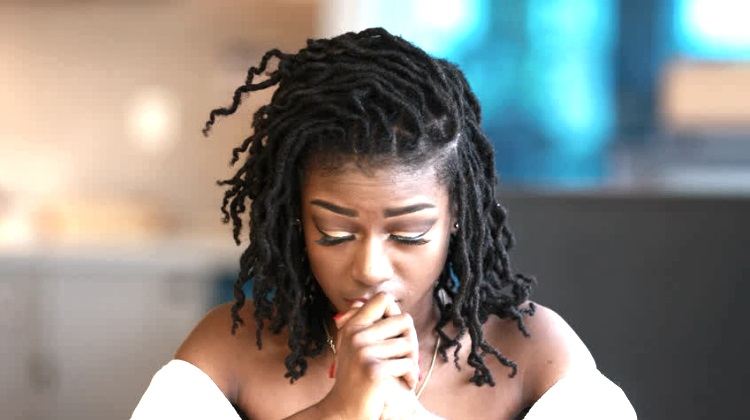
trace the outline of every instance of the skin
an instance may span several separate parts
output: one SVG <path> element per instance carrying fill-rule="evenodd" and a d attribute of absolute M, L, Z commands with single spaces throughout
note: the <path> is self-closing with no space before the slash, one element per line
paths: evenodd
<path fill-rule="evenodd" d="M 450 201 L 446 188 L 438 183 L 433 170 L 412 171 L 382 170 L 368 175 L 350 165 L 344 172 L 333 174 L 313 170 L 307 176 L 302 189 L 302 218 L 306 247 L 311 270 L 327 297 L 340 312 L 347 311 L 358 298 L 368 299 L 381 292 L 392 295 L 401 309 L 415 318 L 420 336 L 426 336 L 436 321 L 432 298 L 433 286 L 446 261 L 449 242 L 455 220 L 450 211 Z M 333 245 L 325 245 L 328 238 L 340 238 L 346 241 Z"/>
<path fill-rule="evenodd" d="M 307 374 L 293 385 L 284 376 L 283 358 L 288 354 L 286 331 L 276 336 L 263 332 L 263 349 L 257 350 L 251 303 L 241 311 L 246 324 L 232 337 L 229 304 L 214 309 L 193 331 L 174 356 L 194 364 L 207 373 L 232 402 L 253 419 L 312 418 L 511 418 L 535 401 L 567 371 L 581 365 L 593 366 L 591 355 L 572 329 L 554 312 L 537 304 L 537 314 L 526 321 L 532 337 L 524 338 L 514 323 L 492 317 L 482 327 L 487 340 L 520 366 L 517 376 L 509 379 L 509 370 L 491 357 L 485 360 L 497 383 L 495 387 L 478 387 L 468 382 L 474 371 L 464 363 L 471 343 L 467 334 L 462 340 L 463 348 L 459 354 L 461 370 L 455 369 L 452 360 L 436 362 L 429 384 L 418 401 L 411 391 L 429 367 L 436 341 L 433 331 L 437 318 L 431 290 L 446 260 L 454 220 L 448 193 L 428 166 L 412 172 L 387 167 L 365 173 L 351 164 L 334 174 L 310 167 L 303 178 L 301 218 L 310 267 L 322 290 L 340 313 L 329 325 L 337 344 L 337 353 L 310 359 Z M 335 379 L 327 376 L 332 363 L 336 365 Z"/>

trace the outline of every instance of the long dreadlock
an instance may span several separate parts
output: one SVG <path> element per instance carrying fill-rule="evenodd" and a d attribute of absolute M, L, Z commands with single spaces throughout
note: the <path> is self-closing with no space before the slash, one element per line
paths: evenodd
<path fill-rule="evenodd" d="M 440 355 L 447 361 L 447 351 L 454 346 L 454 364 L 458 367 L 459 340 L 468 332 L 472 342 L 467 364 L 474 368 L 473 383 L 494 385 L 494 380 L 483 359 L 488 353 L 509 369 L 512 378 L 518 366 L 485 340 L 481 327 L 491 315 L 515 321 L 520 331 L 528 337 L 523 316 L 534 314 L 534 306 L 520 307 L 530 296 L 533 278 L 512 272 L 508 253 L 514 242 L 506 223 L 506 212 L 495 198 L 494 150 L 480 127 L 480 106 L 460 70 L 448 61 L 431 57 L 410 43 L 377 27 L 357 33 L 350 32 L 330 39 L 307 40 L 307 46 L 292 55 L 273 49 L 264 54 L 257 67 L 250 67 L 244 84 L 235 90 L 231 106 L 213 110 L 202 132 L 207 135 L 218 116 L 235 114 L 245 93 L 278 86 L 269 103 L 260 107 L 252 117 L 252 134 L 232 151 L 232 166 L 245 154 L 245 161 L 233 177 L 217 182 L 226 189 L 221 208 L 224 223 L 233 222 L 233 238 L 239 246 L 246 204 L 250 201 L 249 244 L 241 255 L 239 275 L 234 285 L 235 302 L 232 308 L 232 334 L 244 322 L 238 313 L 245 303 L 244 285 L 252 279 L 252 292 L 255 305 L 256 344 L 262 346 L 261 333 L 267 321 L 273 334 L 288 328 L 290 353 L 285 359 L 286 375 L 292 382 L 306 374 L 307 358 L 321 354 L 325 345 L 324 318 L 332 316 L 332 308 L 310 271 L 298 222 L 300 183 L 305 168 L 312 160 L 333 170 L 343 161 L 354 160 L 360 165 L 386 162 L 396 165 L 435 165 L 441 181 L 447 186 L 460 228 L 452 237 L 446 264 L 432 291 L 441 316 L 434 330 L 441 336 Z M 442 330 L 449 322 L 457 327 L 457 334 L 451 337 Z M 277 69 L 269 69 L 270 60 L 278 59 Z M 266 79 L 256 82 L 256 76 L 266 75 Z"/>

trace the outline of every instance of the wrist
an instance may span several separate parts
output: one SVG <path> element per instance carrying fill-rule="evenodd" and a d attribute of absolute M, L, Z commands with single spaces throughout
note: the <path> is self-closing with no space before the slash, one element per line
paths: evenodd
<path fill-rule="evenodd" d="M 330 393 L 316 404 L 314 406 L 316 409 L 316 419 L 333 420 L 367 420 L 371 418 L 367 414 L 366 416 L 367 409 L 363 407 L 355 407 L 347 406 L 345 401 L 337 397 L 336 393 Z"/>

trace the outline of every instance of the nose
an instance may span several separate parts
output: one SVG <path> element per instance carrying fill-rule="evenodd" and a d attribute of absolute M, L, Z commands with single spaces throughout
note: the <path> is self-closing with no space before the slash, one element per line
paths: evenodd
<path fill-rule="evenodd" d="M 369 286 L 376 286 L 392 278 L 394 273 L 392 265 L 383 241 L 373 235 L 369 238 L 366 238 L 361 241 L 354 260 L 352 270 L 353 278 L 360 283 Z"/>

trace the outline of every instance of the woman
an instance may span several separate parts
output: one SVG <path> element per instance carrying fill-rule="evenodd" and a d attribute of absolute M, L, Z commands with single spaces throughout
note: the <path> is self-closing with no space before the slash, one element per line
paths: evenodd
<path fill-rule="evenodd" d="M 134 413 L 133 419 L 173 417 L 253 419 L 502 418 L 636 418 L 622 391 L 599 373 L 585 345 L 556 313 L 529 300 L 533 279 L 513 272 L 507 254 L 513 243 L 503 207 L 496 201 L 493 149 L 480 127 L 480 107 L 461 72 L 447 61 L 433 58 L 401 38 L 379 28 L 312 41 L 295 55 L 270 50 L 235 93 L 231 106 L 212 111 L 203 133 L 207 133 L 217 117 L 235 113 L 245 93 L 277 85 L 272 100 L 253 115 L 253 132 L 233 153 L 233 165 L 244 154 L 244 163 L 232 178 L 218 182 L 227 188 L 222 206 L 225 222 L 232 221 L 235 242 L 239 245 L 246 205 L 250 202 L 249 245 L 242 255 L 234 302 L 212 310 L 179 348 L 174 359 L 157 373 Z M 253 301 L 246 300 L 242 285 L 251 280 Z M 279 60 L 277 70 L 266 70 L 272 58 Z M 264 73 L 269 77 L 259 82 L 254 78 Z"/>

